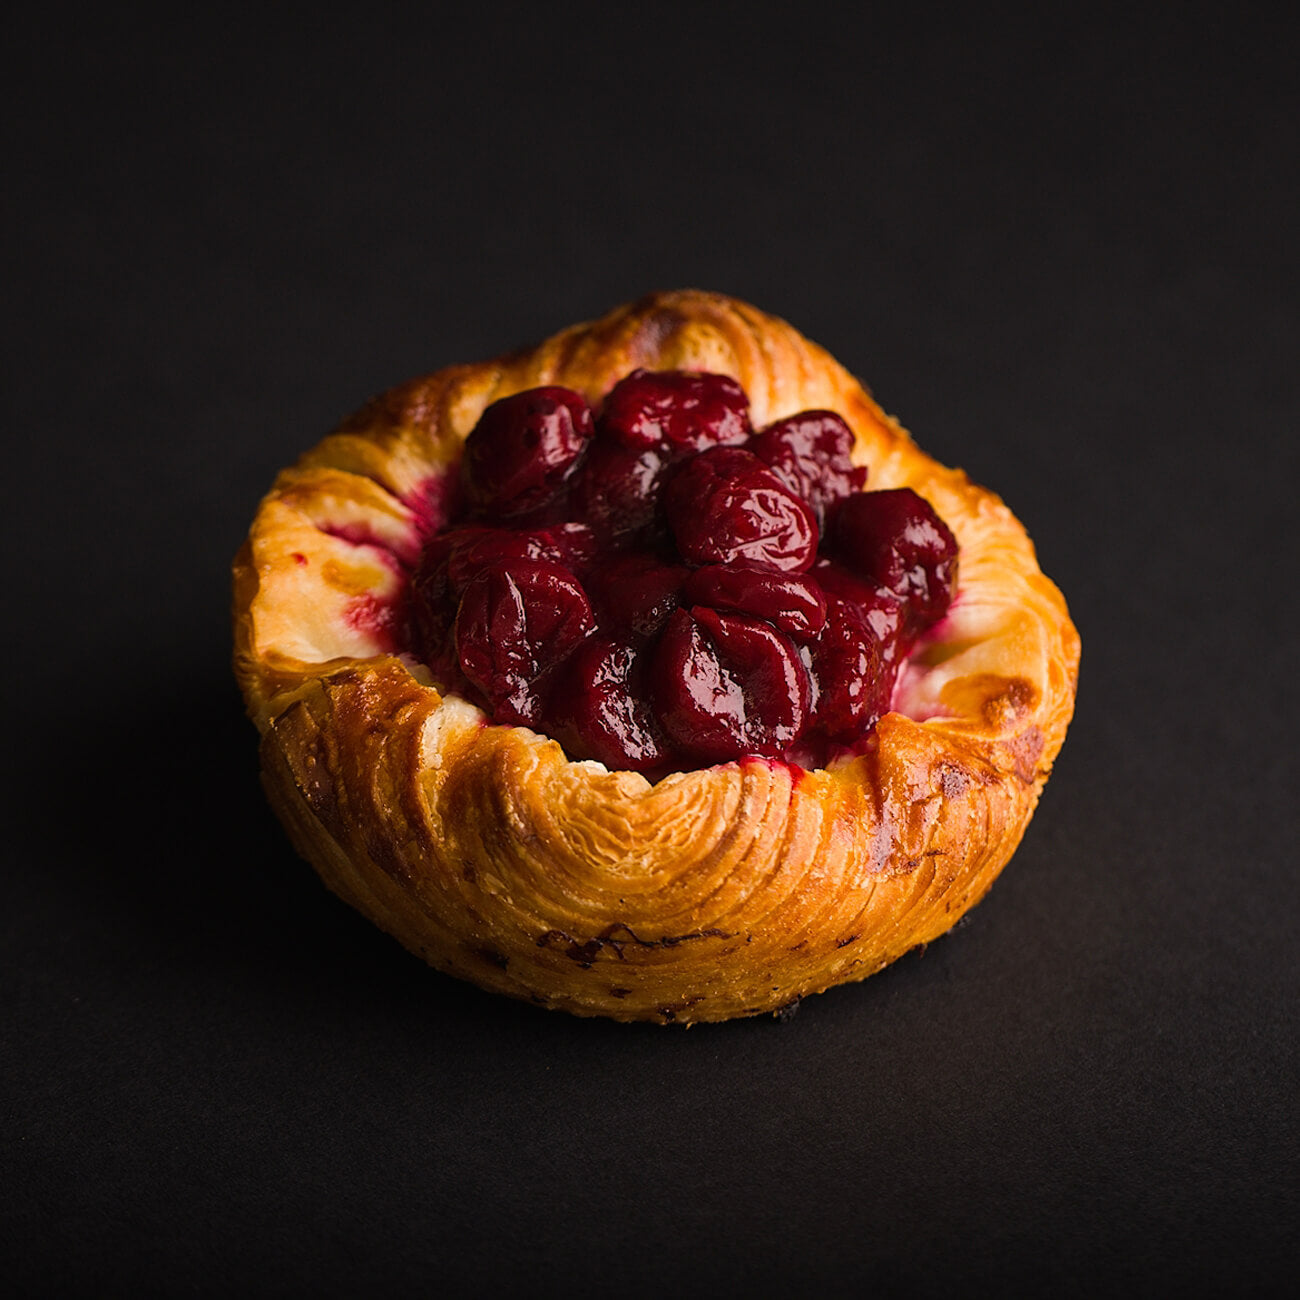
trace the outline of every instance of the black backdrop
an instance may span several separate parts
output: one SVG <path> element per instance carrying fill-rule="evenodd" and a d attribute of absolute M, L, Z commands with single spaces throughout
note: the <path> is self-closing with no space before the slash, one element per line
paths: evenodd
<path fill-rule="evenodd" d="M 1278 1289 L 1297 1259 L 1294 446 L 1297 415 L 1296 100 L 1283 32 L 1246 17 L 1192 20 L 1190 8 L 1032 21 L 791 9 L 777 21 L 748 6 L 665 7 L 634 18 L 594 7 L 487 7 L 348 20 L 77 18 L 48 5 L 8 33 L 5 364 L 6 812 L 0 1060 L 0 1255 L 7 1288 L 28 1294 L 761 1294 L 795 1290 L 934 1294 L 999 1285 L 1055 1294 Z M 1076 722 L 1022 851 L 967 925 L 868 982 L 807 1001 L 794 1018 L 679 1030 L 578 1021 L 490 997 L 430 972 L 335 901 L 294 856 L 259 795 L 254 740 L 228 673 L 227 566 L 272 475 L 374 391 L 452 361 L 484 358 L 659 287 L 718 288 L 786 317 L 863 377 L 931 452 L 1000 491 L 1026 523 L 1080 625 L 1085 653 Z"/>

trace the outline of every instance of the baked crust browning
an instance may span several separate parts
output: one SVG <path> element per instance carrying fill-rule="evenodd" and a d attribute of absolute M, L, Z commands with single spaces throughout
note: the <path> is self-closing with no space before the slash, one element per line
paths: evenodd
<path fill-rule="evenodd" d="M 771 1011 L 839 983 L 862 978 L 948 930 L 983 895 L 1021 840 L 1072 714 L 1080 645 L 1059 590 L 1041 574 L 1025 531 L 997 497 L 927 457 L 838 363 L 783 322 L 722 295 L 687 291 L 655 295 L 498 361 L 444 370 L 378 398 L 276 479 L 235 562 L 235 670 L 262 739 L 264 786 L 297 847 L 334 891 L 437 968 L 496 991 L 579 1014 L 689 1023 Z M 522 728 L 489 725 L 474 706 L 440 691 L 426 668 L 401 654 L 405 576 L 424 542 L 446 519 L 461 445 L 489 401 L 532 387 L 561 383 L 594 402 L 634 368 L 706 370 L 733 375 L 749 394 L 755 428 L 806 409 L 834 409 L 851 425 L 871 488 L 911 487 L 931 502 L 960 542 L 957 596 L 947 617 L 919 644 L 865 749 L 814 772 L 758 758 L 672 775 L 658 782 L 567 758 L 558 743 Z"/>

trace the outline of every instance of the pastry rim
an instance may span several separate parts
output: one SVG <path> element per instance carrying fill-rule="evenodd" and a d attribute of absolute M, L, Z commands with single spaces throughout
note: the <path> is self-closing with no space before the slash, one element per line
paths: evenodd
<path fill-rule="evenodd" d="M 686 1023 L 775 1010 L 809 994 L 868 975 L 944 932 L 983 896 L 1021 839 L 1066 732 L 1077 686 L 1079 640 L 1060 592 L 1041 572 L 1026 532 L 998 497 L 924 454 L 841 365 L 783 321 L 723 295 L 691 290 L 653 295 L 495 361 L 447 368 L 378 397 L 276 478 L 234 563 L 235 672 L 262 737 L 263 785 L 296 846 L 333 890 L 437 968 L 497 991 L 580 1014 Z M 488 401 L 543 383 L 577 388 L 593 401 L 634 367 L 710 369 L 734 375 L 750 395 L 755 428 L 806 408 L 836 409 L 850 424 L 872 488 L 911 486 L 932 502 L 961 545 L 954 610 L 918 650 L 866 752 L 809 772 L 766 759 L 745 759 L 648 782 L 639 775 L 566 759 L 558 744 L 523 728 L 488 725 L 472 704 L 440 694 L 421 665 L 398 655 L 383 622 L 384 604 L 419 545 L 423 492 L 456 464 L 460 445 Z"/>

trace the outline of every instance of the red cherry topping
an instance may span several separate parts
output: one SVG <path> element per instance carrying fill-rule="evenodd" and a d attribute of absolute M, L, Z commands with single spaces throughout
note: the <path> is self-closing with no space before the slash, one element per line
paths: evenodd
<path fill-rule="evenodd" d="M 819 688 L 814 724 L 830 742 L 847 742 L 859 735 L 888 709 L 893 677 L 881 671 L 883 666 L 881 644 L 871 631 L 861 611 L 840 597 L 832 596 L 828 600 L 826 624 L 812 647 L 812 671 Z"/>
<path fill-rule="evenodd" d="M 455 642 L 463 675 L 490 701 L 494 721 L 533 725 L 542 719 L 544 678 L 596 627 L 591 606 L 579 582 L 565 569 L 550 561 L 520 560 L 508 565 L 496 563 L 482 570 L 465 589 L 455 624 Z"/>
<path fill-rule="evenodd" d="M 548 560 L 574 571 L 582 569 L 595 556 L 596 542 L 591 530 L 582 524 L 564 523 L 553 527 L 525 530 L 473 526 L 455 529 L 440 535 L 426 550 L 426 556 L 441 550 L 445 555 L 448 581 L 452 591 L 459 596 L 482 569 L 492 564 L 510 565 L 519 560 Z"/>
<path fill-rule="evenodd" d="M 679 604 L 679 594 L 690 573 L 684 566 L 664 564 L 650 553 L 635 551 L 617 555 L 594 569 L 588 580 L 589 593 L 596 603 L 602 626 L 641 638 L 649 638 L 657 632 Z"/>
<path fill-rule="evenodd" d="M 595 556 L 596 542 L 591 530 L 581 523 L 565 523 L 546 529 L 516 530 L 478 526 L 458 527 L 439 534 L 425 547 L 411 581 L 411 619 L 416 651 L 429 663 L 441 662 L 456 615 L 458 603 L 468 585 L 484 568 L 494 564 L 511 565 L 520 560 L 548 560 L 573 571 L 582 571 Z"/>
<path fill-rule="evenodd" d="M 629 641 L 599 634 L 586 639 L 572 655 L 549 706 L 557 735 L 573 757 L 596 759 L 611 768 L 644 771 L 663 767 L 672 762 L 671 750 L 645 697 L 638 652 Z"/>
<path fill-rule="evenodd" d="M 764 619 L 795 639 L 805 641 L 817 635 L 826 619 L 826 601 L 820 587 L 810 576 L 781 573 L 755 564 L 737 562 L 727 565 L 711 565 L 693 571 L 686 580 L 682 595 L 684 603 L 705 605 L 714 609 L 740 612 Z"/>
<path fill-rule="evenodd" d="M 685 371 L 650 371 L 638 369 L 616 384 L 607 396 L 597 423 L 601 435 L 635 450 L 658 450 L 666 454 L 700 451 L 708 446 L 743 443 L 750 433 L 749 404 L 744 390 L 735 380 L 723 375 Z"/>
<path fill-rule="evenodd" d="M 462 474 L 469 502 L 481 510 L 500 516 L 525 514 L 550 502 L 573 473 L 593 432 L 592 416 L 583 396 L 562 387 L 543 387 L 518 393 L 489 404 L 465 444 Z"/>
<path fill-rule="evenodd" d="M 716 448 L 700 453 L 685 463 L 667 484 L 664 497 L 667 518 L 681 556 L 694 565 L 723 564 L 748 561 L 795 574 L 809 568 L 816 555 L 818 533 L 815 520 L 806 504 L 787 489 L 755 455 L 738 448 Z"/>
<path fill-rule="evenodd" d="M 667 461 L 657 451 L 632 449 L 612 442 L 596 442 L 573 486 L 571 499 L 575 511 L 605 540 L 624 542 L 653 531 L 658 511 L 661 482 Z"/>
<path fill-rule="evenodd" d="M 910 651 L 913 640 L 907 621 L 905 603 L 883 586 L 864 579 L 831 559 L 821 558 L 814 567 L 814 576 L 827 594 L 839 597 L 850 605 L 879 644 L 883 669 L 890 670 Z"/>
<path fill-rule="evenodd" d="M 750 449 L 764 461 L 789 489 L 804 500 L 815 513 L 819 527 L 824 527 L 827 509 L 836 501 L 862 490 L 867 478 L 867 469 L 853 466 L 849 456 L 855 439 L 847 423 L 837 414 L 827 411 L 807 411 L 770 424 L 751 441 Z"/>
<path fill-rule="evenodd" d="M 702 760 L 716 762 L 750 754 L 777 756 L 797 742 L 806 725 L 813 687 L 795 645 L 788 638 L 761 620 L 720 613 L 702 606 L 676 612 L 668 622 L 656 648 L 651 671 L 652 700 L 665 733 L 681 750 Z"/>
<path fill-rule="evenodd" d="M 920 631 L 943 616 L 951 601 L 955 584 L 957 544 L 952 532 L 928 503 L 910 488 L 861 493 L 845 500 L 835 512 L 830 535 L 834 547 L 846 563 L 865 576 L 877 581 L 908 603 L 910 623 Z"/>
<path fill-rule="evenodd" d="M 852 466 L 853 434 L 838 414 L 804 411 L 751 433 L 747 396 L 734 380 L 718 374 L 634 371 L 609 392 L 594 423 L 582 396 L 556 386 L 531 390 L 490 405 L 466 443 L 459 498 L 443 492 L 442 531 L 425 542 L 399 610 L 409 609 L 410 640 L 443 689 L 481 699 L 495 722 L 535 726 L 557 738 L 571 754 L 656 777 L 676 768 L 760 755 L 813 765 L 862 738 L 890 706 L 896 675 L 917 636 L 942 615 L 952 598 L 957 554 L 955 538 L 927 503 L 909 490 L 862 492 L 867 470 Z"/>

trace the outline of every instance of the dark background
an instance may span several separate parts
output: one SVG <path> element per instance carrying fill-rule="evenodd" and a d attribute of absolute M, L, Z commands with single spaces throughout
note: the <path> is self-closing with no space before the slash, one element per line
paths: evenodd
<path fill-rule="evenodd" d="M 1298 1265 L 1297 1198 L 1295 528 L 1298 321 L 1294 61 L 1282 33 L 1256 17 L 1065 7 L 1058 18 L 791 9 L 771 21 L 749 6 L 518 9 L 329 20 L 76 18 L 49 5 L 8 32 L 5 281 L 6 862 L 0 895 L 0 1265 L 7 1289 L 29 1294 L 501 1294 L 960 1293 L 995 1285 L 1052 1294 L 1274 1292 Z M 333 899 L 289 849 L 256 784 L 256 741 L 229 675 L 228 565 L 272 476 L 376 390 L 448 363 L 494 355 L 658 287 L 727 291 L 785 317 L 855 370 L 930 452 L 998 490 L 1019 514 L 1070 602 L 1085 646 L 1076 720 L 1034 824 L 993 894 L 955 933 L 869 981 L 805 1002 L 796 1015 L 686 1030 L 578 1021 L 493 998 L 432 973 Z"/>

